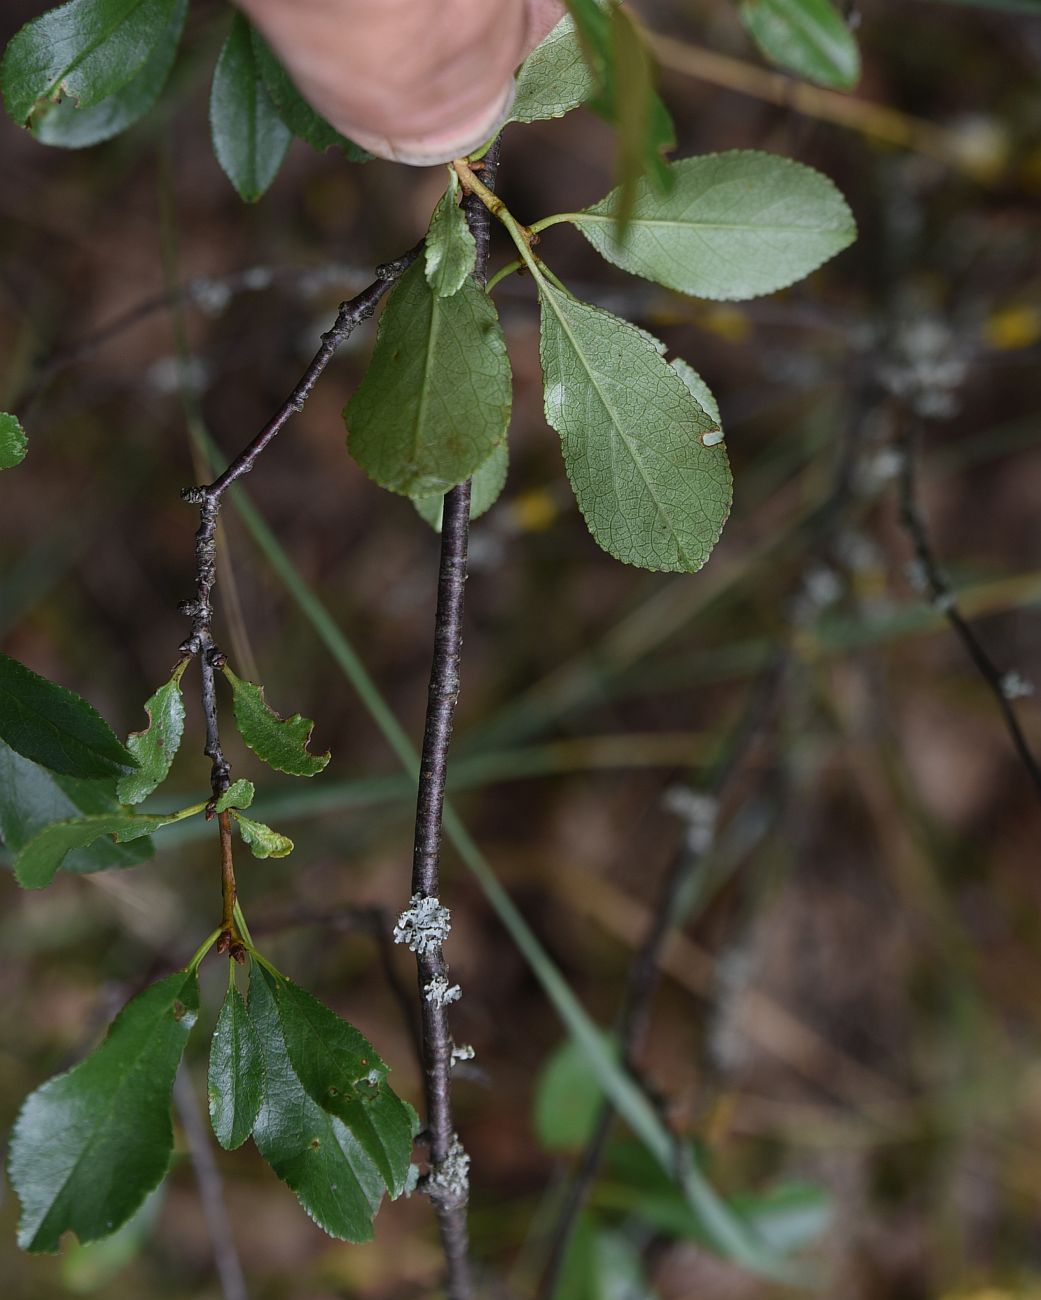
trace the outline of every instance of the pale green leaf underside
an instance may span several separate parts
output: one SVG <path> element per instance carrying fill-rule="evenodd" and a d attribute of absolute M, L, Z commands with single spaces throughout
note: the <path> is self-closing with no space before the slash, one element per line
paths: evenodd
<path fill-rule="evenodd" d="M 490 509 L 501 493 L 506 481 L 508 470 L 508 445 L 505 438 L 473 474 L 469 515 L 472 522 Z M 437 531 L 441 531 L 443 511 L 444 495 L 436 495 L 413 498 L 413 505 L 422 518 Z"/>
<path fill-rule="evenodd" d="M 150 724 L 145 731 L 132 733 L 127 740 L 127 748 L 139 764 L 137 769 L 122 777 L 117 784 L 117 794 L 121 804 L 134 805 L 145 799 L 167 776 L 182 739 L 185 716 L 185 708 L 180 683 L 186 663 L 182 662 L 175 671 L 171 679 L 157 690 L 144 705 Z"/>
<path fill-rule="evenodd" d="M 263 1048 L 244 1001 L 236 988 L 232 986 L 228 990 L 212 1037 L 208 1073 L 208 1096 L 211 1125 L 220 1145 L 229 1151 L 243 1144 L 251 1134 L 265 1096 L 266 1078 Z"/>
<path fill-rule="evenodd" d="M 0 470 L 12 469 L 24 460 L 28 450 L 28 439 L 18 419 L 14 415 L 0 412 Z"/>
<path fill-rule="evenodd" d="M 177 0 L 72 0 L 27 23 L 9 42 L 0 65 L 0 76 L 7 113 L 20 125 L 26 124 L 41 101 L 48 101 L 61 92 L 86 109 L 120 90 L 142 70 L 158 43 L 164 38 Z"/>
<path fill-rule="evenodd" d="M 238 729 L 246 745 L 263 761 L 273 768 L 291 775 L 312 777 L 322 771 L 330 760 L 330 753 L 314 755 L 307 749 L 314 722 L 297 714 L 283 720 L 265 701 L 263 687 L 241 679 L 226 665 L 222 671 L 232 688 L 234 714 Z"/>
<path fill-rule="evenodd" d="M 269 96 L 256 61 L 248 24 L 241 14 L 236 13 L 215 70 L 210 97 L 210 125 L 214 151 L 222 168 L 242 198 L 248 202 L 256 202 L 268 188 L 280 168 L 292 136 Z"/>
<path fill-rule="evenodd" d="M 668 166 L 675 183 L 663 194 L 643 179 L 638 184 L 627 238 L 620 244 L 616 241 L 614 219 L 618 190 L 571 219 L 602 256 L 623 269 L 683 293 L 704 298 L 738 300 L 771 293 L 806 276 L 855 240 L 856 230 L 852 214 L 834 183 L 817 171 L 788 159 L 755 151 L 735 151 L 680 160 Z"/>
<path fill-rule="evenodd" d="M 516 96 L 508 121 L 524 123 L 560 117 L 583 104 L 595 93 L 596 84 L 584 57 L 573 19 L 567 14 L 552 30 L 523 63 L 517 75 Z"/>
<path fill-rule="evenodd" d="M 179 972 L 149 987 L 124 1007 L 101 1046 L 72 1070 L 47 1082 L 28 1097 L 15 1124 L 7 1170 L 22 1206 L 18 1235 L 19 1246 L 31 1252 L 56 1252 L 62 1233 L 71 1228 L 83 1244 L 108 1236 L 125 1223 L 165 1175 L 172 1150 L 170 1099 L 174 1076 L 199 1009 L 196 975 Z"/>
<path fill-rule="evenodd" d="M 858 46 L 844 18 L 831 0 L 741 0 L 740 14 L 746 28 L 767 58 L 807 79 L 832 87 L 848 89 L 855 85 L 860 75 L 860 62 Z"/>
<path fill-rule="evenodd" d="M 175 0 L 167 28 L 138 73 L 120 89 L 89 107 L 77 106 L 75 98 L 63 97 L 59 102 L 42 104 L 32 118 L 31 128 L 36 139 L 47 145 L 68 148 L 85 148 L 112 138 L 131 126 L 147 113 L 157 101 L 175 61 L 187 13 L 187 0 Z"/>
<path fill-rule="evenodd" d="M 680 376 L 688 390 L 702 409 L 709 417 L 716 428 L 721 430 L 721 418 L 718 404 L 713 394 L 700 374 L 687 362 L 680 358 L 674 358 L 670 363 Z"/>
<path fill-rule="evenodd" d="M 416 261 L 390 294 L 379 327 L 375 349 L 367 374 L 345 412 L 350 453 L 376 482 L 391 490 L 414 497 L 441 494 L 471 476 L 505 437 L 511 406 L 511 372 L 501 327 L 490 297 L 469 277 L 452 297 L 437 297 L 428 286 L 422 263 Z"/>
<path fill-rule="evenodd" d="M 546 421 L 560 433 L 569 478 L 590 532 L 600 546 L 621 561 L 655 571 L 697 571 L 706 561 L 729 513 L 733 486 L 723 445 L 704 447 L 700 436 L 717 428 L 661 353 L 661 346 L 647 333 L 601 309 L 575 301 L 543 282 L 539 285 L 542 314 L 541 356 L 545 380 Z"/>
<path fill-rule="evenodd" d="M 292 840 L 264 824 L 245 817 L 235 811 L 233 815 L 238 825 L 243 840 L 256 858 L 282 858 L 287 856 L 293 851 L 294 845 Z"/>
<path fill-rule="evenodd" d="M 468 225 L 464 211 L 458 202 L 459 184 L 457 176 L 453 169 L 448 189 L 436 206 L 427 233 L 424 252 L 426 277 L 432 291 L 437 297 L 448 297 L 454 295 L 474 269 L 476 258 L 476 243 Z"/>

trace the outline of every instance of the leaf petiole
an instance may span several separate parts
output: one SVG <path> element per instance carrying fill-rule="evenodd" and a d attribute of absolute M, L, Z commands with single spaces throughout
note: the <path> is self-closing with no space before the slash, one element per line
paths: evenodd
<path fill-rule="evenodd" d="M 199 948 L 185 969 L 187 973 L 197 972 L 203 960 L 209 951 L 219 938 L 222 932 L 222 928 L 218 926 L 207 938 Z"/>

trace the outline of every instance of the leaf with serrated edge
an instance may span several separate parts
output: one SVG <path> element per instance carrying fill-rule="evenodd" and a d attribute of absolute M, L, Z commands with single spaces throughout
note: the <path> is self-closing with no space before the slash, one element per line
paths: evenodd
<path fill-rule="evenodd" d="M 626 240 L 616 241 L 614 222 L 618 191 L 570 218 L 603 258 L 628 271 L 683 293 L 710 299 L 740 300 L 774 292 L 804 277 L 853 242 L 857 231 L 850 209 L 834 184 L 819 172 L 788 159 L 761 152 L 744 150 L 684 159 L 668 165 L 675 184 L 663 195 L 643 180 L 638 183 Z"/>
<path fill-rule="evenodd" d="M 127 748 L 140 765 L 136 770 L 122 777 L 117 784 L 117 796 L 123 804 L 133 805 L 139 803 L 155 790 L 167 776 L 182 739 L 185 716 L 185 709 L 180 682 L 187 661 L 182 661 L 176 668 L 172 677 L 149 698 L 144 707 L 149 719 L 149 727 L 144 731 L 133 733 L 128 737 Z"/>
<path fill-rule="evenodd" d="M 721 418 L 718 404 L 713 394 L 700 374 L 682 358 L 674 358 L 670 363 L 672 367 L 680 376 L 688 390 L 702 409 L 709 417 L 717 429 L 721 431 Z M 711 432 L 707 436 L 711 438 Z"/>
<path fill-rule="evenodd" d="M 584 57 L 573 19 L 567 14 L 551 31 L 522 64 L 517 76 L 515 100 L 508 121 L 522 123 L 561 117 L 584 103 L 595 93 L 596 83 Z"/>
<path fill-rule="evenodd" d="M 14 415 L 5 412 L 0 414 L 0 470 L 12 469 L 24 460 L 28 450 L 28 439 L 19 421 Z"/>
<path fill-rule="evenodd" d="M 284 858 L 292 852 L 294 847 L 293 841 L 264 824 L 245 817 L 235 811 L 233 815 L 238 825 L 243 840 L 251 850 L 253 856 L 261 859 L 268 858 Z"/>
<path fill-rule="evenodd" d="M 199 1008 L 196 974 L 180 972 L 155 983 L 128 1003 L 113 1023 L 104 1042 L 80 1064 L 44 1084 L 27 1098 L 15 1123 L 7 1169 L 22 1206 L 18 1244 L 30 1252 L 55 1252 L 63 1232 L 71 1228 L 83 1244 L 108 1236 L 127 1221 L 167 1172 L 173 1143 L 169 1101 L 174 1077 Z"/>
<path fill-rule="evenodd" d="M 273 182 L 288 149 L 293 134 L 278 113 L 263 82 L 255 57 L 248 22 L 237 12 L 232 21 L 232 27 L 219 56 L 212 84 L 209 109 L 212 143 L 219 163 L 241 197 L 248 202 L 256 202 Z"/>
<path fill-rule="evenodd" d="M 255 796 L 255 788 L 254 783 L 246 779 L 239 779 L 232 783 L 229 787 L 216 801 L 214 805 L 214 811 L 218 813 L 231 809 L 245 809 L 250 807 Z"/>
<path fill-rule="evenodd" d="M 767 58 L 805 78 L 830 87 L 849 89 L 855 86 L 860 74 L 860 61 L 858 47 L 845 18 L 830 0 L 743 0 L 738 9 L 744 25 Z"/>
<path fill-rule="evenodd" d="M 103 836 L 108 835 L 123 843 L 148 835 L 166 826 L 201 812 L 207 807 L 204 802 L 169 814 L 135 814 L 128 812 L 87 817 L 55 823 L 43 829 L 19 852 L 14 861 L 14 875 L 23 888 L 40 889 L 49 885 L 67 855 L 74 850 L 84 848 Z"/>
<path fill-rule="evenodd" d="M 266 1095 L 253 1128 L 253 1138 L 261 1154 L 281 1180 L 292 1189 L 311 1218 L 329 1235 L 348 1241 L 363 1242 L 372 1239 L 372 1221 L 386 1189 L 376 1167 L 347 1126 L 317 1105 L 304 1089 L 291 1064 L 276 1003 L 269 986 L 254 966 L 251 978 L 248 1009 L 263 1048 L 266 1071 Z"/>
<path fill-rule="evenodd" d="M 0 78 L 7 112 L 18 125 L 26 125 L 35 110 L 62 92 L 86 109 L 120 90 L 141 71 L 158 43 L 164 38 L 177 0 L 71 0 L 24 25 L 9 42 L 0 65 Z"/>
<path fill-rule="evenodd" d="M 175 0 L 167 28 L 140 71 L 127 84 L 90 107 L 79 107 L 74 98 L 64 97 L 59 102 L 40 105 L 30 122 L 34 138 L 45 145 L 75 149 L 89 147 L 118 135 L 138 121 L 154 106 L 167 81 L 175 60 L 187 13 L 187 0 Z"/>
<path fill-rule="evenodd" d="M 18 753 L 54 771 L 85 778 L 117 776 L 137 767 L 137 760 L 120 742 L 106 722 L 88 702 L 74 692 L 44 678 L 8 656 L 0 653 L 0 737 Z"/>
<path fill-rule="evenodd" d="M 495 503 L 505 486 L 508 470 L 508 443 L 504 440 L 472 475 L 472 482 L 469 515 L 471 521 L 480 517 Z M 422 518 L 437 532 L 441 532 L 443 511 L 444 495 L 413 497 L 413 505 Z"/>
<path fill-rule="evenodd" d="M 694 572 L 705 563 L 729 513 L 733 485 L 724 447 L 704 447 L 700 435 L 716 427 L 660 352 L 662 347 L 652 336 L 603 310 L 572 299 L 544 282 L 539 282 L 542 326 L 541 348 L 547 422 L 560 433 L 569 478 L 591 534 L 601 547 L 624 562 L 653 570 Z"/>
<path fill-rule="evenodd" d="M 228 666 L 222 670 L 232 689 L 234 714 L 239 731 L 246 745 L 263 761 L 273 768 L 291 775 L 313 777 L 325 768 L 331 757 L 329 753 L 314 755 L 307 748 L 315 724 L 297 713 L 283 720 L 266 702 L 263 687 L 239 678 Z"/>
<path fill-rule="evenodd" d="M 426 236 L 424 254 L 426 278 L 434 294 L 440 298 L 454 295 L 474 269 L 476 258 L 476 243 L 468 225 L 465 213 L 458 201 L 460 187 L 457 174 L 451 169 L 448 189 L 435 207 Z"/>
<path fill-rule="evenodd" d="M 262 973 L 275 998 L 288 1055 L 299 1081 L 313 1101 L 346 1125 L 375 1163 L 392 1196 L 400 1195 L 408 1177 L 416 1113 L 392 1091 L 386 1080 L 388 1069 L 366 1038 L 307 991 L 287 980 Z"/>
<path fill-rule="evenodd" d="M 231 986 L 228 990 L 212 1037 L 208 1073 L 208 1096 L 211 1125 L 219 1143 L 225 1150 L 237 1149 L 250 1135 L 265 1097 L 265 1070 L 263 1049 L 255 1027 L 249 1017 L 245 1003 L 237 988 Z"/>
<path fill-rule="evenodd" d="M 469 277 L 452 297 L 438 298 L 428 286 L 423 265 L 417 260 L 392 290 L 379 325 L 375 349 L 367 374 L 345 411 L 349 452 L 370 476 L 385 488 L 410 496 L 442 494 L 471 476 L 505 437 L 511 406 L 511 372 L 504 339 L 495 308 L 487 294 Z"/>

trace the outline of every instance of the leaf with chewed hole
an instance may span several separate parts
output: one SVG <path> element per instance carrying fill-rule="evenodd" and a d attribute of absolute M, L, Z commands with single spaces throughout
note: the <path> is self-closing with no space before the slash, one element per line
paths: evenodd
<path fill-rule="evenodd" d="M 222 670 L 232 689 L 234 713 L 238 729 L 245 743 L 260 759 L 273 768 L 291 775 L 311 777 L 322 771 L 330 760 L 330 753 L 315 755 L 309 752 L 308 745 L 314 725 L 313 721 L 296 714 L 283 719 L 266 703 L 263 687 L 240 678 L 226 665 Z"/>

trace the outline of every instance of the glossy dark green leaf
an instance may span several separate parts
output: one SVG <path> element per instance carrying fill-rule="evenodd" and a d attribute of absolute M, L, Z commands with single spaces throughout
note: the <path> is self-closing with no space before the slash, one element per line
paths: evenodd
<path fill-rule="evenodd" d="M 235 1149 L 249 1138 L 264 1100 L 266 1085 L 264 1053 L 257 1031 L 248 1014 L 245 1002 L 235 986 L 230 986 L 226 995 L 211 1042 L 208 1076 L 209 1111 L 214 1134 L 224 1149 Z"/>
<path fill-rule="evenodd" d="M 248 202 L 256 202 L 271 184 L 281 165 L 291 140 L 291 132 L 278 113 L 262 79 L 255 55 L 249 25 L 241 14 L 236 13 L 215 70 L 210 97 L 210 125 L 214 151 L 222 168 L 242 198 Z"/>
<path fill-rule="evenodd" d="M 158 100 L 175 61 L 187 14 L 188 0 L 175 0 L 166 30 L 137 74 L 117 91 L 89 107 L 78 106 L 74 97 L 65 96 L 56 102 L 41 104 L 33 116 L 31 126 L 35 138 L 43 144 L 67 148 L 85 148 L 112 138 L 128 128 L 145 115 Z"/>
<path fill-rule="evenodd" d="M 37 108 L 63 94 L 86 109 L 119 91 L 141 71 L 167 32 L 177 0 L 71 0 L 24 25 L 9 42 L 0 65 L 0 76 L 7 113 L 20 125 L 27 125 Z"/>
<path fill-rule="evenodd" d="M 216 801 L 214 805 L 214 811 L 218 813 L 231 809 L 245 809 L 250 807 L 255 797 L 255 788 L 254 783 L 246 779 L 239 779 L 232 783 L 229 787 Z"/>
<path fill-rule="evenodd" d="M 367 374 L 345 411 L 349 451 L 368 474 L 383 487 L 412 497 L 442 494 L 471 476 L 505 437 L 511 406 L 511 372 L 504 339 L 495 308 L 487 294 L 469 277 L 452 297 L 436 297 L 427 282 L 423 265 L 417 260 L 392 290 L 379 325 L 376 346 Z"/>
<path fill-rule="evenodd" d="M 320 1228 L 332 1236 L 357 1243 L 372 1239 L 372 1221 L 386 1189 L 376 1166 L 346 1125 L 315 1103 L 303 1087 L 291 1063 L 272 989 L 255 967 L 250 982 L 249 1013 L 264 1052 L 267 1091 L 252 1132 L 259 1151 L 278 1176 L 294 1191 L 303 1207 Z"/>
<path fill-rule="evenodd" d="M 87 778 L 118 776 L 137 767 L 137 760 L 121 743 L 98 712 L 79 695 L 42 677 L 8 656 L 0 653 L 0 738 L 20 754 L 56 772 Z"/>
<path fill-rule="evenodd" d="M 28 450 L 28 439 L 18 419 L 14 415 L 0 412 L 0 470 L 12 469 L 24 460 Z"/>
<path fill-rule="evenodd" d="M 574 300 L 543 281 L 539 287 L 542 321 L 541 355 L 544 374 L 546 419 L 560 433 L 569 478 L 590 532 L 598 544 L 621 561 L 656 571 L 697 571 L 706 561 L 729 513 L 733 485 L 723 446 L 706 447 L 701 439 L 716 423 L 702 410 L 676 371 L 664 360 L 660 343 L 647 333 L 601 309 Z"/>
<path fill-rule="evenodd" d="M 263 977 L 274 997 L 285 1043 L 294 1072 L 312 1101 L 344 1123 L 376 1166 L 393 1197 L 402 1193 L 408 1176 L 416 1121 L 415 1111 L 392 1091 L 386 1080 L 388 1068 L 365 1037 L 307 991 L 287 980 L 263 972 Z"/>
<path fill-rule="evenodd" d="M 744 25 L 763 53 L 773 62 L 805 78 L 827 86 L 848 90 L 855 85 L 860 75 L 859 49 L 846 20 L 832 0 L 741 0 L 739 11 Z"/>
<path fill-rule="evenodd" d="M 330 753 L 314 755 L 307 748 L 314 725 L 313 721 L 296 714 L 286 719 L 281 718 L 265 701 L 263 687 L 240 679 L 228 666 L 222 670 L 232 689 L 234 713 L 238 729 L 247 746 L 263 761 L 273 768 L 291 775 L 312 777 L 322 771 L 330 760 Z"/>
<path fill-rule="evenodd" d="M 68 855 L 75 850 L 85 848 L 104 836 L 111 836 L 122 844 L 146 836 L 168 825 L 205 811 L 205 802 L 168 814 L 134 814 L 127 811 L 86 817 L 51 824 L 36 834 L 14 858 L 14 872 L 19 884 L 28 889 L 39 889 L 48 886 Z"/>
<path fill-rule="evenodd" d="M 108 1236 L 126 1222 L 166 1173 L 172 1149 L 170 1098 L 174 1077 L 198 1010 L 198 983 L 194 973 L 179 972 L 149 987 L 130 1002 L 114 1021 L 104 1042 L 78 1066 L 44 1084 L 26 1099 L 14 1128 L 7 1171 L 23 1208 L 18 1233 L 19 1246 L 31 1252 L 55 1252 L 63 1232 L 72 1229 L 82 1243 Z"/>
<path fill-rule="evenodd" d="M 139 765 L 136 770 L 119 779 L 116 793 L 121 803 L 131 805 L 141 803 L 167 776 L 182 739 L 185 716 L 185 707 L 180 683 L 187 661 L 182 661 L 176 668 L 172 677 L 149 698 L 144 707 L 149 719 L 148 729 L 130 734 L 126 746 Z"/>
<path fill-rule="evenodd" d="M 508 475 L 508 446 L 505 439 L 473 473 L 469 516 L 471 520 L 477 519 L 493 505 L 503 490 Z M 441 531 L 443 511 L 444 494 L 413 498 L 413 505 L 417 511 L 437 532 Z"/>
<path fill-rule="evenodd" d="M 518 72 L 515 99 L 508 121 L 524 123 L 560 117 L 587 101 L 596 92 L 596 83 L 584 56 L 573 18 L 567 14 L 527 58 Z"/>
<path fill-rule="evenodd" d="M 372 155 L 339 133 L 303 99 L 286 70 L 257 31 L 252 29 L 251 34 L 254 56 L 266 89 L 281 119 L 293 134 L 321 152 L 333 147 L 340 150 L 348 160 L 356 162 L 370 161 Z"/>
<path fill-rule="evenodd" d="M 468 225 L 464 211 L 458 202 L 460 189 L 458 177 L 454 169 L 449 169 L 449 186 L 434 210 L 426 237 L 424 254 L 425 274 L 431 289 L 436 296 L 447 297 L 456 293 L 474 269 L 476 258 L 476 243 Z"/>
<path fill-rule="evenodd" d="M 235 812 L 233 816 L 237 824 L 244 843 L 249 847 L 253 855 L 258 858 L 284 858 L 293 851 L 294 845 L 292 840 L 263 823 L 258 822 Z"/>

